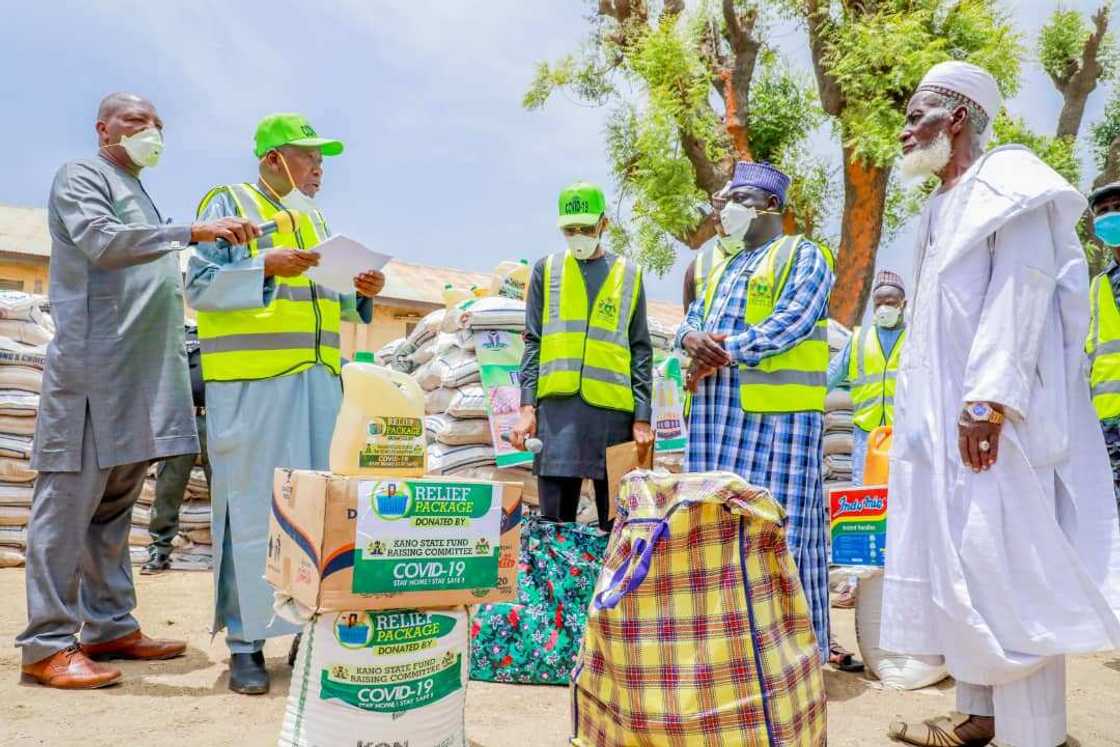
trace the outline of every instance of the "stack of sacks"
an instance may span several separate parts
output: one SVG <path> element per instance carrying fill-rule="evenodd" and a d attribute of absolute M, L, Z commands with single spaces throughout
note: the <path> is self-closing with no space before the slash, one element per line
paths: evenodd
<path fill-rule="evenodd" d="M 36 472 L 30 468 L 31 443 L 35 430 L 46 350 L 45 346 L 54 335 L 54 322 L 42 309 L 43 299 L 19 292 L 0 292 L 0 567 L 23 566 L 33 488 Z"/>
<path fill-rule="evenodd" d="M 503 331 L 521 333 L 524 329 L 525 305 L 523 301 L 501 297 L 485 297 L 460 303 L 444 314 L 440 322 L 440 332 L 427 342 L 431 355 L 416 356 L 420 365 L 412 374 L 426 393 L 426 410 L 425 427 L 429 442 L 428 467 L 429 474 L 442 474 L 488 480 L 521 482 L 525 489 L 523 499 L 533 506 L 537 501 L 537 487 L 528 467 L 498 468 L 487 412 L 487 395 L 481 384 L 479 365 L 475 353 L 475 333 L 482 331 Z"/>
<path fill-rule="evenodd" d="M 403 373 L 412 373 L 431 360 L 434 354 L 435 340 L 440 331 L 446 313 L 444 309 L 437 309 L 423 318 L 403 342 L 395 341 L 389 343 L 376 353 L 376 357 L 379 362 Z"/>
<path fill-rule="evenodd" d="M 193 468 L 179 513 L 179 533 L 172 543 L 173 548 L 170 558 L 172 570 L 207 570 L 212 568 L 211 507 L 210 496 L 200 458 Z M 131 559 L 134 565 L 146 562 L 148 558 L 147 546 L 151 541 L 149 530 L 151 510 L 155 497 L 157 465 L 152 465 L 141 493 L 133 510 L 129 540 Z"/>
<path fill-rule="evenodd" d="M 852 428 L 853 408 L 850 392 L 845 389 L 838 389 L 829 393 L 826 399 L 824 421 L 824 479 L 826 489 L 850 486 L 852 475 Z M 833 320 L 829 320 L 828 336 L 830 356 L 835 356 L 843 348 L 851 334 L 849 330 Z"/>

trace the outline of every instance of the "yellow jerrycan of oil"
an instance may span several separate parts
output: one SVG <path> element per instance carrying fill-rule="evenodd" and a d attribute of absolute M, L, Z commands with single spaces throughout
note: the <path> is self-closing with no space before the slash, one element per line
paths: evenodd
<path fill-rule="evenodd" d="M 499 263 L 494 272 L 494 278 L 491 288 L 491 295 L 520 300 L 525 300 L 531 276 L 531 269 L 526 258 L 515 262 L 508 260 Z"/>
<path fill-rule="evenodd" d="M 375 364 L 371 353 L 357 353 L 354 361 L 342 367 L 343 398 L 330 446 L 329 465 L 331 472 L 341 475 L 363 475 L 393 477 L 417 477 L 425 475 L 427 454 L 423 420 L 425 412 L 424 393 L 418 383 L 408 375 Z"/>
<path fill-rule="evenodd" d="M 889 472 L 889 454 L 893 438 L 892 426 L 879 426 L 868 435 L 868 446 L 865 460 L 864 485 L 868 486 L 887 485 Z"/>
<path fill-rule="evenodd" d="M 444 286 L 442 294 L 442 299 L 447 310 L 450 310 L 461 302 L 473 297 L 471 292 L 465 289 L 457 288 L 449 283 Z"/>

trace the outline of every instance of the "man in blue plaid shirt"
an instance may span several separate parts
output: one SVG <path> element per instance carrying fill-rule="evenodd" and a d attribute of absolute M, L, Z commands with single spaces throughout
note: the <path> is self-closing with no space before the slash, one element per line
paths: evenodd
<path fill-rule="evenodd" d="M 721 212 L 721 222 L 730 233 L 744 222 L 748 225 L 742 248 L 710 275 L 708 291 L 692 303 L 675 343 L 692 357 L 689 386 L 695 392 L 690 417 L 686 471 L 731 471 L 757 486 L 768 488 L 788 512 L 787 544 L 797 566 L 824 661 L 828 661 L 829 621 L 827 531 L 822 478 L 823 405 L 827 362 L 827 319 L 829 295 L 834 281 L 830 254 L 808 240 L 783 236 L 781 214 L 790 178 L 768 164 L 738 163 L 735 169 L 726 205 Z"/>

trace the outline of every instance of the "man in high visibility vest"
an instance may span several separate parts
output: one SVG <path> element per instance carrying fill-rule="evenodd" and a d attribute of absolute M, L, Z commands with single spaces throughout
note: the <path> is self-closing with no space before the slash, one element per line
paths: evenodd
<path fill-rule="evenodd" d="M 906 301 L 903 279 L 894 272 L 882 271 L 876 275 L 872 292 L 874 310 L 873 327 L 855 327 L 845 347 L 829 363 L 828 384 L 830 390 L 840 387 L 850 387 L 853 405 L 852 483 L 862 486 L 869 434 L 878 427 L 890 425 L 893 421 L 895 383 L 905 332 L 904 313 Z"/>
<path fill-rule="evenodd" d="M 828 360 L 827 305 L 834 279 L 831 252 L 801 237 L 782 235 L 782 212 L 790 178 L 769 164 L 737 163 L 728 198 L 748 218 L 743 247 L 710 276 L 703 296 L 694 300 L 676 341 L 692 358 L 689 386 L 694 390 L 685 471 L 732 471 L 756 486 L 767 487 L 788 512 L 788 547 L 798 566 L 823 661 L 827 660 L 829 622 L 827 532 L 822 475 L 823 414 Z"/>
<path fill-rule="evenodd" d="M 584 478 L 594 481 L 600 529 L 609 529 L 609 501 L 605 455 L 607 447 L 633 440 L 644 450 L 652 449 L 652 353 L 641 270 L 630 260 L 605 251 L 602 241 L 607 224 L 604 195 L 597 186 L 580 181 L 560 192 L 558 223 L 569 249 L 542 259 L 535 267 L 528 290 L 526 314 L 526 344 L 520 370 L 522 394 L 521 416 L 511 434 L 511 444 L 524 449 L 526 439 L 536 435 L 543 445 L 535 460 L 541 516 L 556 521 L 575 521 Z"/>
<path fill-rule="evenodd" d="M 1094 234 L 1113 250 L 1114 256 L 1106 270 L 1092 280 L 1090 297 L 1091 319 L 1086 346 L 1092 364 L 1090 380 L 1093 403 L 1100 421 L 1111 464 L 1116 495 L 1120 508 L 1120 311 L 1117 306 L 1120 295 L 1120 182 L 1114 182 L 1095 190 L 1088 199 L 1094 218 Z"/>
<path fill-rule="evenodd" d="M 237 215 L 259 224 L 287 214 L 295 218 L 294 230 L 282 230 L 238 246 L 217 243 L 199 244 L 189 263 L 187 289 L 190 305 L 197 310 L 203 376 L 206 382 L 208 447 L 213 477 L 212 485 L 215 592 L 214 631 L 226 628 L 230 652 L 230 690 L 246 694 L 261 694 L 270 688 L 262 651 L 265 638 L 298 632 L 298 627 L 274 617 L 271 590 L 263 580 L 274 469 L 278 467 L 327 470 L 329 445 L 340 402 L 340 321 L 371 321 L 373 298 L 385 282 L 380 272 L 368 271 L 354 278 L 354 292 L 340 292 L 311 282 L 302 273 L 317 264 L 318 254 L 312 249 L 330 234 L 324 217 L 311 200 L 321 187 L 323 157 L 342 153 L 341 141 L 321 138 L 300 114 L 273 114 L 262 119 L 255 134 L 255 155 L 260 161 L 258 181 L 217 187 L 204 196 L 197 212 L 206 217 Z"/>

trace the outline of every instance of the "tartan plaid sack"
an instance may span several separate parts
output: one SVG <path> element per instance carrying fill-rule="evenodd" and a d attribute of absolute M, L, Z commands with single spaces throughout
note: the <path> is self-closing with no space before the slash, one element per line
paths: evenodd
<path fill-rule="evenodd" d="M 765 489 L 754 488 L 732 473 L 669 474 L 662 472 L 632 472 L 623 480 L 619 511 L 589 612 L 584 640 L 572 681 L 574 743 L 577 747 L 734 745 L 745 747 L 817 747 L 826 744 L 826 702 L 819 652 L 797 570 L 785 544 L 784 511 Z"/>

